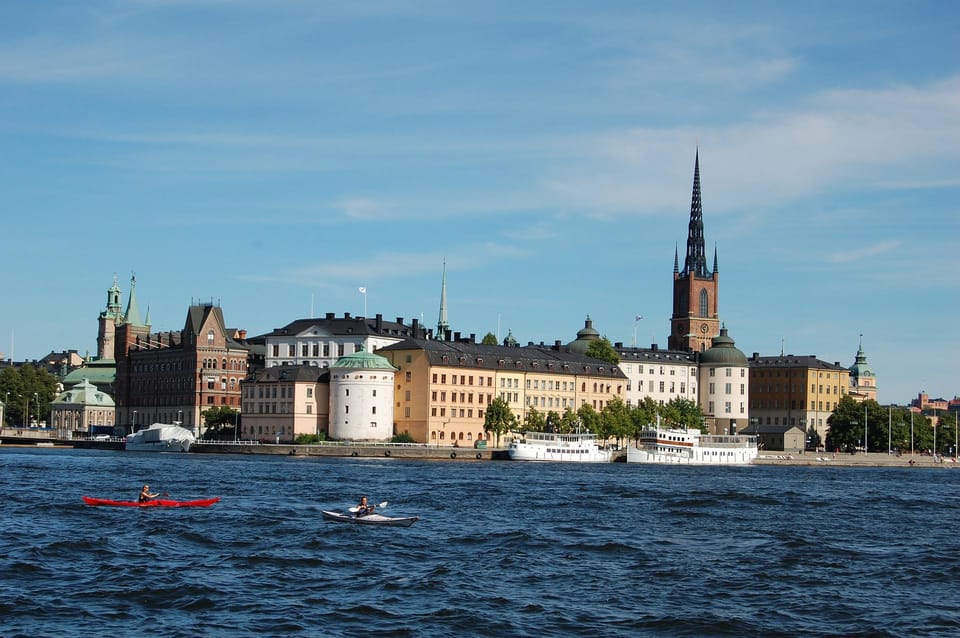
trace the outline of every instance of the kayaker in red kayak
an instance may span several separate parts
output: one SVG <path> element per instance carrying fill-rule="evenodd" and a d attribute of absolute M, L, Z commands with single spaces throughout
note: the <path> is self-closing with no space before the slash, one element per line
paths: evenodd
<path fill-rule="evenodd" d="M 149 485 L 144 485 L 138 497 L 138 502 L 142 503 L 158 498 L 160 494 L 150 492 L 150 488 Z"/>
<path fill-rule="evenodd" d="M 362 496 L 359 503 L 357 507 L 356 514 L 357 517 L 365 516 L 374 512 L 376 506 L 372 504 L 368 504 L 368 500 L 366 496 Z"/>

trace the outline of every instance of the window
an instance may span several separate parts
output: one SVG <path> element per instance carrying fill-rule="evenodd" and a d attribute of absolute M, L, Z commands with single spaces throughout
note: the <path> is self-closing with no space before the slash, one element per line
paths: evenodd
<path fill-rule="evenodd" d="M 701 289 L 699 296 L 699 316 L 704 317 L 708 317 L 709 315 L 708 297 L 707 293 L 705 289 Z"/>
<path fill-rule="evenodd" d="M 211 329 L 212 330 L 208 330 L 207 337 L 207 341 L 208 345 L 213 345 L 214 343 L 215 338 L 215 334 L 213 330 Z"/>
<path fill-rule="evenodd" d="M 313 388 L 307 388 L 306 390 L 306 394 L 307 398 L 312 398 L 313 396 Z"/>

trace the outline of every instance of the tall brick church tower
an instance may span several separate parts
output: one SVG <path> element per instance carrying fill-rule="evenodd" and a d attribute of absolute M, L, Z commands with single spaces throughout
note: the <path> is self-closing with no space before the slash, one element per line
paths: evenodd
<path fill-rule="evenodd" d="M 685 259 L 683 269 L 679 269 L 678 254 L 676 250 L 674 262 L 673 311 L 668 345 L 671 350 L 703 351 L 711 347 L 713 337 L 719 334 L 720 324 L 718 314 L 718 288 L 719 280 L 716 249 L 715 248 L 712 272 L 707 269 L 704 240 L 699 164 L 699 149 L 697 149 L 694 176 L 691 208 Z"/>

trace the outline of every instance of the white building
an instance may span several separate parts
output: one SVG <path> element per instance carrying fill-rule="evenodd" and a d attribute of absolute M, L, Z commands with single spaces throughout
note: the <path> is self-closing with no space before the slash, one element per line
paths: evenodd
<path fill-rule="evenodd" d="M 722 327 L 718 336 L 713 338 L 712 347 L 701 353 L 699 359 L 699 379 L 700 391 L 699 404 L 712 434 L 728 434 L 735 433 L 749 425 L 749 365 L 743 352 L 736 348 L 734 340 L 729 337 L 726 327 Z"/>
<path fill-rule="evenodd" d="M 698 400 L 697 389 L 698 381 L 696 356 L 693 352 L 661 350 L 653 343 L 650 348 L 625 348 L 620 342 L 614 345 L 620 360 L 620 367 L 629 380 L 627 386 L 626 401 L 627 405 L 639 405 L 647 396 L 661 404 L 665 404 L 677 398 L 686 399 L 694 402 Z"/>
<path fill-rule="evenodd" d="M 380 313 L 371 319 L 362 317 L 351 317 L 349 313 L 338 319 L 333 313 L 328 313 L 322 318 L 298 319 L 263 336 L 265 344 L 265 367 L 307 365 L 325 368 L 332 366 L 340 357 L 360 352 L 372 353 L 377 349 L 399 342 L 406 338 L 423 338 L 427 335 L 416 318 L 410 325 L 405 325 L 401 316 L 394 322 L 384 321 Z"/>
<path fill-rule="evenodd" d="M 393 418 L 394 380 L 396 370 L 385 357 L 365 352 L 360 352 L 339 358 L 330 368 L 330 436 L 335 439 L 346 440 L 389 440 L 393 435 Z"/>

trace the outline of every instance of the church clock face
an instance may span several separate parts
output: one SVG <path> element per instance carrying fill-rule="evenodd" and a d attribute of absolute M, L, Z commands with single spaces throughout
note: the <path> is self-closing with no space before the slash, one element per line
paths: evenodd
<path fill-rule="evenodd" d="M 708 325 L 704 323 L 705 324 L 701 324 L 700 329 L 701 332 L 705 334 L 707 333 L 709 329 Z"/>

